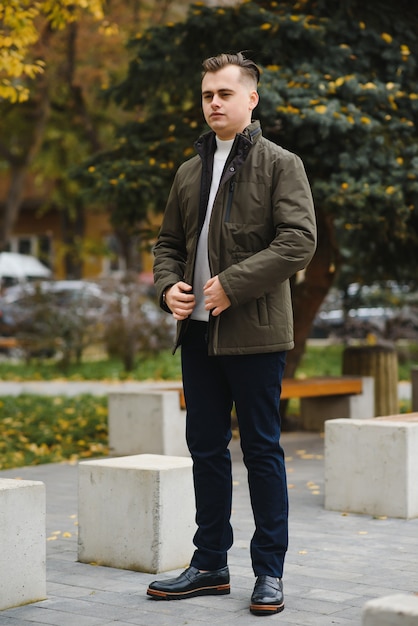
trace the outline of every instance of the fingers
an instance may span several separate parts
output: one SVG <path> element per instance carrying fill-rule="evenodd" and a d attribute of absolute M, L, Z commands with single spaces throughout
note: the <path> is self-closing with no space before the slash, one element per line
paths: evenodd
<path fill-rule="evenodd" d="M 205 309 L 211 311 L 212 316 L 217 316 L 232 305 L 222 286 L 217 275 L 207 281 L 203 290 L 205 298 Z"/>
<path fill-rule="evenodd" d="M 192 286 L 182 281 L 180 281 L 166 290 L 165 298 L 168 306 L 172 312 L 173 316 L 176 320 L 183 320 L 190 316 L 195 306 L 195 297 L 191 292 Z"/>

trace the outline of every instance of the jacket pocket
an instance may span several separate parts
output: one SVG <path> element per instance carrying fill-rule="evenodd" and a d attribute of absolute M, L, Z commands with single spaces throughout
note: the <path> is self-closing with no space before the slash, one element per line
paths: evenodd
<path fill-rule="evenodd" d="M 256 302 L 257 302 L 257 308 L 259 321 L 261 326 L 264 326 L 269 325 L 269 320 L 268 309 L 266 300 L 266 296 L 261 296 L 263 297 L 258 298 Z"/>

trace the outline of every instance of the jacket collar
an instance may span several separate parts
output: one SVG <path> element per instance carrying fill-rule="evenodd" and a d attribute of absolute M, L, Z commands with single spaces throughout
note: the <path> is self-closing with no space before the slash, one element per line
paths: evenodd
<path fill-rule="evenodd" d="M 260 138 L 262 132 L 260 122 L 255 120 L 243 130 L 243 132 L 236 135 L 231 152 L 236 152 L 243 143 L 248 142 L 252 145 Z M 194 145 L 196 150 L 200 156 L 205 156 L 209 154 L 213 154 L 216 146 L 215 135 L 214 131 L 211 130 L 201 135 L 195 143 Z"/>

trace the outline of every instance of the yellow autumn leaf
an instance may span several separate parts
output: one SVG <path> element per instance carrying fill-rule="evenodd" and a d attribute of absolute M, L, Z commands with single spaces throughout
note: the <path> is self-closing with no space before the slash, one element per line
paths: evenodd
<path fill-rule="evenodd" d="M 315 106 L 315 111 L 320 114 L 323 114 L 327 112 L 327 107 L 324 105 L 319 105 Z"/>
<path fill-rule="evenodd" d="M 382 32 L 381 37 L 385 42 L 389 44 L 393 41 L 393 37 L 389 34 L 387 33 L 383 33 Z"/>
<path fill-rule="evenodd" d="M 374 83 L 369 81 L 363 85 L 362 86 L 363 89 L 375 89 L 377 88 L 375 84 Z"/>
<path fill-rule="evenodd" d="M 338 87 L 344 84 L 346 80 L 346 78 L 342 76 L 339 76 L 335 81 L 335 85 Z"/>

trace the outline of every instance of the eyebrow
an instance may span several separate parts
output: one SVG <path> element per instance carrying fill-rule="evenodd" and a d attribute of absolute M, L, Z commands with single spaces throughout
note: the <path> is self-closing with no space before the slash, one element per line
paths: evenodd
<path fill-rule="evenodd" d="M 234 89 L 233 89 L 229 87 L 222 87 L 214 91 L 212 90 L 206 90 L 202 92 L 202 96 L 209 95 L 210 95 L 216 92 L 227 92 L 234 93 Z"/>

